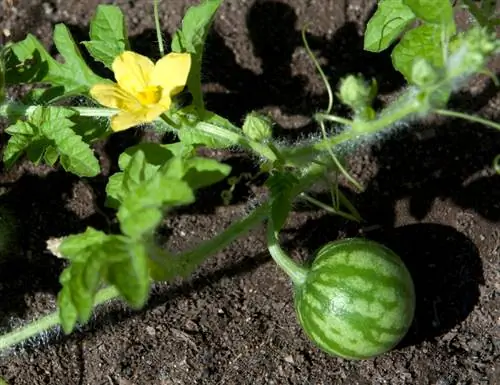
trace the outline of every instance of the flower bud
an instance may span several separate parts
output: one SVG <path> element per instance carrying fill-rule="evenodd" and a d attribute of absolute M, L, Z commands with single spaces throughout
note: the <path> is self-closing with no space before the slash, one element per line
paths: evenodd
<path fill-rule="evenodd" d="M 412 69 L 412 73 L 411 78 L 413 83 L 419 87 L 423 87 L 435 84 L 439 77 L 437 72 L 434 68 L 431 63 L 426 60 L 422 58 L 418 58 L 413 64 Z"/>
<path fill-rule="evenodd" d="M 349 75 L 341 81 L 338 95 L 342 102 L 355 110 L 363 110 L 368 106 L 370 106 L 377 92 L 377 86 L 375 80 L 369 85 L 362 76 Z"/>
<path fill-rule="evenodd" d="M 260 114 L 256 112 L 250 112 L 246 117 L 242 129 L 246 136 L 253 140 L 261 142 L 271 138 L 272 134 L 272 120 L 267 116 Z"/>

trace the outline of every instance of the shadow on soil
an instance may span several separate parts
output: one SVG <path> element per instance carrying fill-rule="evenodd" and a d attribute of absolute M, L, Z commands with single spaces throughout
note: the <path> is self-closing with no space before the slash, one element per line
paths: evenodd
<path fill-rule="evenodd" d="M 489 220 L 500 221 L 500 177 L 480 174 L 500 151 L 500 137 L 482 127 L 453 121 L 447 125 L 422 127 L 397 132 L 378 141 L 371 151 L 380 170 L 361 195 L 351 197 L 368 223 L 380 225 L 382 230 L 370 233 L 370 237 L 386 244 L 403 257 L 414 277 L 418 298 L 416 321 L 403 345 L 414 344 L 446 332 L 466 317 L 478 301 L 479 287 L 483 280 L 481 264 L 477 249 L 471 241 L 450 226 L 430 224 L 418 224 L 394 228 L 397 201 L 407 198 L 410 202 L 411 215 L 418 220 L 426 217 L 435 199 L 449 199 L 463 209 L 472 209 Z M 325 98 L 304 93 L 305 80 L 292 74 L 290 64 L 294 49 L 300 45 L 300 31 L 295 28 L 296 15 L 289 6 L 275 2 L 257 3 L 249 14 L 247 24 L 256 55 L 262 60 L 263 74 L 258 75 L 239 67 L 234 55 L 215 30 L 208 38 L 206 80 L 219 83 L 229 90 L 231 94 L 207 94 L 208 107 L 238 122 L 250 110 L 272 105 L 279 105 L 284 112 L 309 114 L 325 103 Z M 67 174 L 56 172 L 45 178 L 32 176 L 23 177 L 8 195 L 19 215 L 23 234 L 36 233 L 36 243 L 24 246 L 29 252 L 43 250 L 45 238 L 81 231 L 94 219 L 83 221 L 64 207 L 68 195 L 75 180 Z M 401 78 L 393 75 L 381 80 L 381 74 L 393 74 L 388 55 L 362 52 L 362 39 L 352 24 L 346 24 L 330 42 L 318 36 L 309 36 L 310 45 L 328 61 L 326 67 L 334 69 L 329 75 L 334 85 L 345 73 L 362 72 L 368 77 L 375 76 L 388 92 L 400 85 Z M 24 314 L 24 295 L 40 291 L 54 292 L 58 290 L 57 275 L 61 269 L 60 263 L 52 257 L 42 255 L 32 259 L 16 260 L 0 267 L 2 323 L 12 314 Z M 146 308 L 152 308 L 177 296 L 200 290 L 225 276 L 233 276 L 246 273 L 269 260 L 266 252 L 251 258 L 246 258 L 214 273 L 205 273 L 191 281 L 155 294 Z M 296 240 L 289 247 L 303 246 L 311 253 L 325 242 L 334 240 L 340 228 L 346 236 L 357 234 L 360 227 L 326 216 L 293 230 Z M 131 131 L 113 136 L 105 149 L 115 164 L 120 151 L 140 141 L 141 136 Z M 126 311 L 100 316 L 90 327 L 94 330 L 121 319 L 131 312 Z M 201 192 L 203 201 L 198 207 L 213 207 L 221 200 L 212 201 L 216 194 Z M 295 133 L 283 130 L 279 134 L 296 138 L 313 127 L 304 127 Z M 492 90 L 488 87 L 488 94 L 475 98 L 477 110 L 485 104 Z M 142 39 L 151 42 L 151 31 L 135 38 L 131 46 L 139 46 Z M 251 195 L 248 189 L 241 189 L 235 202 L 245 201 Z M 458 109 L 464 102 L 468 107 L 467 94 L 463 94 L 454 100 Z M 239 159 L 233 166 L 248 170 L 249 161 Z"/>
<path fill-rule="evenodd" d="M 13 238 L 7 254 L 3 254 L 0 263 L 0 327 L 6 326 L 11 316 L 22 317 L 26 310 L 25 296 L 39 292 L 56 293 L 58 289 L 58 276 L 63 267 L 62 261 L 56 258 L 46 250 L 46 242 L 48 238 L 84 231 L 86 226 L 103 227 L 103 219 L 93 215 L 83 220 L 67 207 L 68 199 L 72 199 L 74 192 L 73 188 L 77 178 L 63 171 L 49 173 L 46 177 L 24 174 L 16 183 L 12 185 L 8 192 L 0 196 L 0 205 L 7 208 L 14 219 L 17 237 Z"/>

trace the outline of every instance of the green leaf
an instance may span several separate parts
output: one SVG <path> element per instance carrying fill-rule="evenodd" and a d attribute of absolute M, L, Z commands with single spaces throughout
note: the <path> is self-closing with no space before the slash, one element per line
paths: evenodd
<path fill-rule="evenodd" d="M 37 38 L 30 34 L 22 41 L 9 46 L 10 55 L 7 56 L 9 70 L 8 75 L 12 83 L 26 82 L 31 83 L 48 83 L 54 86 L 61 86 L 65 95 L 86 94 L 94 84 L 108 81 L 96 75 L 87 65 L 84 60 L 67 27 L 63 24 L 57 24 L 54 31 L 54 42 L 56 47 L 64 59 L 64 63 L 60 63 L 50 56 L 44 47 Z"/>
<path fill-rule="evenodd" d="M 450 28 L 449 33 L 455 33 L 455 26 L 453 18 L 453 9 L 450 0 L 403 0 L 404 4 L 406 4 L 417 17 L 428 23 L 437 24 Z"/>
<path fill-rule="evenodd" d="M 412 83 L 412 67 L 416 59 L 425 59 L 436 68 L 442 68 L 444 64 L 443 57 L 443 53 L 441 39 L 443 31 L 441 25 L 431 24 L 424 24 L 406 33 L 399 43 L 394 49 L 391 55 L 394 67 L 404 75 L 408 82 Z"/>
<path fill-rule="evenodd" d="M 148 143 L 142 143 L 138 145 L 130 147 L 123 153 L 119 156 L 119 166 L 121 170 L 125 170 L 133 156 L 138 152 L 143 152 L 145 158 L 145 162 L 149 165 L 155 167 L 155 171 L 161 166 L 166 163 L 174 157 L 187 157 L 193 153 L 193 147 L 189 145 L 185 145 L 184 143 L 177 143 L 162 145 L 164 144 Z"/>
<path fill-rule="evenodd" d="M 10 168 L 29 147 L 33 140 L 38 134 L 37 127 L 25 121 L 18 121 L 13 125 L 12 125 L 5 130 L 6 133 L 11 135 L 11 137 L 8 141 L 3 156 L 3 160 L 7 168 Z"/>
<path fill-rule="evenodd" d="M 44 157 L 49 165 L 53 165 L 60 155 L 62 166 L 68 171 L 81 176 L 96 176 L 100 171 L 99 162 L 87 143 L 83 142 L 82 138 L 72 130 L 74 123 L 69 119 L 77 114 L 72 110 L 62 107 L 37 107 L 30 116 L 28 121 L 19 121 L 5 130 L 11 136 L 4 153 L 4 161 L 7 167 L 11 167 L 16 160 L 25 152 L 30 160 L 36 164 Z"/>
<path fill-rule="evenodd" d="M 60 253 L 66 258 L 70 260 L 77 261 L 86 259 L 82 256 L 82 252 L 93 245 L 97 244 L 101 244 L 105 242 L 107 238 L 106 234 L 100 231 L 94 229 L 89 226 L 84 233 L 79 234 L 75 235 L 71 235 L 65 238 L 59 247 Z"/>
<path fill-rule="evenodd" d="M 38 88 L 29 91 L 22 99 L 24 104 L 41 105 L 45 105 L 56 102 L 60 98 L 64 97 L 64 88 L 60 86 L 52 87 L 46 89 Z"/>
<path fill-rule="evenodd" d="M 195 200 L 193 192 L 187 183 L 179 179 L 175 179 L 159 171 L 149 180 L 141 184 L 131 192 L 125 196 L 117 214 L 122 232 L 133 239 L 139 239 L 145 234 L 149 234 L 154 230 L 161 220 L 163 216 L 163 210 L 169 207 L 177 206 L 191 203 Z"/>
<path fill-rule="evenodd" d="M 70 287 L 63 284 L 68 281 L 69 281 L 69 278 L 63 278 L 65 274 L 69 276 L 69 270 L 64 270 L 60 278 L 60 283 L 64 285 L 58 294 L 57 300 L 57 304 L 59 311 L 59 316 L 60 322 L 64 332 L 67 334 L 70 334 L 74 328 L 78 320 L 78 312 L 72 300 Z"/>
<path fill-rule="evenodd" d="M 93 299 L 98 288 L 101 264 L 94 262 L 90 264 L 93 268 L 93 273 L 98 279 L 88 280 L 89 272 L 86 265 L 94 259 L 98 260 L 100 251 L 102 246 L 108 239 L 108 235 L 88 227 L 84 233 L 70 236 L 64 239 L 59 248 L 59 250 L 63 256 L 72 262 L 61 274 L 59 280 L 62 286 L 62 288 L 58 295 L 58 303 L 60 319 L 65 333 L 70 333 L 73 329 L 77 321 L 85 322 L 89 319 L 91 312 L 93 303 Z"/>
<path fill-rule="evenodd" d="M 150 285 L 148 257 L 146 247 L 141 243 L 134 243 L 130 244 L 123 244 L 123 247 L 119 251 L 115 249 L 109 251 L 115 253 L 120 252 L 123 256 L 123 261 L 117 262 L 110 265 L 108 269 L 107 278 L 108 282 L 112 284 L 118 289 L 120 293 L 133 308 L 138 309 L 143 307 L 148 297 Z"/>
<path fill-rule="evenodd" d="M 62 288 L 58 296 L 58 303 L 61 322 L 66 333 L 71 332 L 77 322 L 86 323 L 90 317 L 96 293 L 106 283 L 114 285 L 129 303 L 132 307 L 141 307 L 147 299 L 150 284 L 147 253 L 144 245 L 135 243 L 126 237 L 114 235 L 107 235 L 89 227 L 84 233 L 68 236 L 62 243 L 59 250 L 70 262 L 69 266 L 61 273 L 60 280 Z"/>
<path fill-rule="evenodd" d="M 110 177 L 106 189 L 107 195 L 106 206 L 117 209 L 123 200 L 125 195 L 141 183 L 148 180 L 157 172 L 160 167 L 171 159 L 176 155 L 172 150 L 177 148 L 171 145 L 163 145 L 152 143 L 143 143 L 129 148 L 121 154 L 118 161 L 120 169 L 125 171 L 117 173 Z"/>
<path fill-rule="evenodd" d="M 197 157 L 191 159 L 186 162 L 186 171 L 183 180 L 187 182 L 190 187 L 194 190 L 217 183 L 229 175 L 231 170 L 230 166 L 219 162 L 213 159 Z"/>
<path fill-rule="evenodd" d="M 184 16 L 181 29 L 176 31 L 171 46 L 173 52 L 189 52 L 192 56 L 192 61 L 190 73 L 188 78 L 187 85 L 193 97 L 194 106 L 203 107 L 203 98 L 201 90 L 201 70 L 203 51 L 207 34 L 215 16 L 217 10 L 222 2 L 222 0 L 205 0 L 198 5 L 190 7 Z"/>
<path fill-rule="evenodd" d="M 50 166 L 54 166 L 54 165 L 57 161 L 59 157 L 59 154 L 56 147 L 52 146 L 47 146 L 44 153 L 44 157 L 45 163 L 49 165 Z"/>
<path fill-rule="evenodd" d="M 275 232 L 279 232 L 284 225 L 289 214 L 292 208 L 292 202 L 294 197 L 292 193 L 293 189 L 299 182 L 296 176 L 289 172 L 279 172 L 281 173 L 276 173 L 270 176 L 266 182 L 266 184 L 269 188 L 271 193 L 271 218 L 273 222 Z"/>
<path fill-rule="evenodd" d="M 98 5 L 96 13 L 90 24 L 90 36 L 91 40 L 83 43 L 93 58 L 103 63 L 106 67 L 111 68 L 113 62 L 116 57 L 129 48 L 129 44 L 127 34 L 127 29 L 124 16 L 119 7 L 112 5 L 102 5 Z"/>
<path fill-rule="evenodd" d="M 114 174 L 110 177 L 106 186 L 106 193 L 107 197 L 106 198 L 105 205 L 110 208 L 117 209 L 121 203 L 123 199 L 123 182 L 124 172 L 119 172 Z"/>
<path fill-rule="evenodd" d="M 73 128 L 74 132 L 78 135 L 82 137 L 82 140 L 86 143 L 93 143 L 99 140 L 105 139 L 112 132 L 108 129 L 110 124 L 107 121 L 85 116 L 75 115 L 71 119 L 75 124 Z"/>
<path fill-rule="evenodd" d="M 364 49 L 371 52 L 379 52 L 384 50 L 389 47 L 410 24 L 417 18 L 409 7 L 405 5 L 403 0 L 380 0 L 377 6 L 377 10 L 369 21 L 367 25 L 364 38 Z"/>
<path fill-rule="evenodd" d="M 77 175 L 85 177 L 91 177 L 97 175 L 100 171 L 100 165 L 92 150 L 87 143 L 83 142 L 82 138 L 74 132 L 72 128 L 75 124 L 69 119 L 77 114 L 73 111 L 65 108 L 57 107 L 50 107 L 42 108 L 38 107 L 33 113 L 30 119 L 33 123 L 39 127 L 42 136 L 52 141 L 60 155 L 61 159 L 61 163 L 64 169 Z"/>
<path fill-rule="evenodd" d="M 203 0 L 199 5 L 190 7 L 185 14 L 182 23 L 182 28 L 177 31 L 172 42 L 172 50 L 175 52 L 188 52 L 192 54 L 199 54 L 203 47 L 205 39 L 217 10 L 221 4 L 223 0 Z"/>

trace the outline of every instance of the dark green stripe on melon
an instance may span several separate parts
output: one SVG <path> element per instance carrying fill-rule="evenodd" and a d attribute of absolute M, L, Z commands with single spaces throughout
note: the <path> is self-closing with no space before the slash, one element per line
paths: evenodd
<path fill-rule="evenodd" d="M 410 274 L 399 257 L 386 247 L 372 241 L 354 238 L 330 243 L 319 250 L 303 284 L 295 286 L 295 305 L 299 321 L 309 337 L 322 349 L 331 354 L 350 359 L 363 359 L 373 357 L 388 351 L 396 345 L 406 334 L 413 319 L 415 307 L 415 296 L 413 283 Z"/>

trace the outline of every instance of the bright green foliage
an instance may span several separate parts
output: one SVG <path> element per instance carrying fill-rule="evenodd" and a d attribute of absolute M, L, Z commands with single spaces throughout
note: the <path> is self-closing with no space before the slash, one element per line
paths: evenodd
<path fill-rule="evenodd" d="M 167 163 L 167 167 L 156 173 L 148 180 L 142 183 L 125 196 L 117 214 L 122 232 L 132 238 L 138 239 L 154 230 L 163 217 L 163 206 L 174 206 L 188 204 L 194 202 L 194 195 L 192 190 L 186 182 L 181 179 L 183 178 L 181 159 L 175 158 Z"/>
<path fill-rule="evenodd" d="M 106 67 L 111 68 L 114 59 L 124 51 L 129 49 L 129 44 L 127 34 L 127 30 L 124 16 L 119 7 L 112 5 L 102 5 L 98 5 L 96 13 L 90 24 L 90 41 L 83 42 L 87 49 L 94 59 L 103 63 Z"/>
<path fill-rule="evenodd" d="M 246 115 L 242 129 L 246 136 L 253 140 L 260 142 L 268 140 L 272 137 L 272 129 L 273 123 L 270 117 L 256 112 L 252 112 Z"/>
<path fill-rule="evenodd" d="M 438 71 L 424 58 L 417 58 L 414 62 L 412 67 L 412 71 L 411 78 L 414 84 L 421 87 L 431 86 L 436 83 L 439 77 Z"/>
<path fill-rule="evenodd" d="M 171 46 L 173 52 L 187 52 L 192 54 L 192 61 L 190 74 L 188 80 L 187 85 L 193 97 L 193 104 L 200 109 L 204 108 L 202 92 L 201 91 L 201 69 L 204 44 L 211 25 L 222 0 L 204 0 L 200 5 L 190 7 L 184 16 L 181 29 L 176 31 Z"/>
<path fill-rule="evenodd" d="M 441 42 L 442 42 L 443 31 L 441 26 L 432 24 L 424 24 L 406 33 L 398 44 L 394 49 L 391 55 L 394 67 L 403 74 L 410 83 L 413 83 L 412 76 L 412 67 L 416 59 L 426 59 L 427 62 L 438 68 L 442 67 L 444 63 L 444 54 Z"/>
<path fill-rule="evenodd" d="M 7 58 L 7 79 L 10 84 L 25 83 L 48 83 L 58 88 L 54 90 L 58 96 L 77 94 L 86 94 L 93 84 L 106 82 L 106 80 L 96 75 L 86 64 L 67 27 L 63 24 L 56 24 L 54 32 L 54 44 L 64 59 L 64 64 L 53 59 L 37 38 L 30 34 L 22 41 L 9 46 Z"/>
<path fill-rule="evenodd" d="M 65 333 L 71 332 L 77 322 L 86 323 L 90 317 L 95 295 L 104 282 L 114 285 L 132 307 L 139 308 L 143 306 L 147 298 L 149 290 L 149 277 L 147 256 L 144 245 L 136 243 L 125 237 L 116 235 L 107 235 L 89 227 L 84 233 L 67 237 L 59 248 L 61 252 L 71 263 L 63 272 L 60 277 L 62 288 L 58 296 L 58 303 L 60 311 L 60 319 Z"/>
<path fill-rule="evenodd" d="M 415 307 L 415 293 L 411 276 L 400 258 L 390 250 L 376 242 L 356 238 L 329 243 L 320 249 L 307 274 L 305 282 L 295 287 L 295 304 L 298 318 L 306 333 L 322 350 L 334 355 L 350 359 L 364 359 L 374 357 L 390 350 L 403 338 L 412 323 Z"/>
<path fill-rule="evenodd" d="M 355 113 L 356 118 L 367 120 L 375 118 L 375 112 L 371 106 L 373 101 L 377 94 L 378 88 L 377 84 L 374 79 L 370 84 L 361 76 L 350 75 L 342 80 L 339 90 L 338 96 L 342 102 L 352 108 Z"/>
<path fill-rule="evenodd" d="M 469 76 L 474 73 L 484 71 L 488 60 L 491 55 L 500 52 L 500 40 L 497 39 L 494 32 L 490 32 L 487 28 L 481 27 L 475 27 L 458 35 L 451 46 L 451 52 L 447 62 L 446 75 L 451 78 L 454 77 L 462 77 Z"/>
<path fill-rule="evenodd" d="M 137 151 L 130 161 L 124 173 L 122 184 L 125 190 L 130 191 L 124 197 L 117 214 L 123 233 L 134 239 L 139 239 L 145 234 L 149 234 L 158 225 L 162 218 L 164 208 L 188 204 L 194 202 L 193 190 L 215 183 L 227 176 L 231 168 L 214 160 L 195 157 L 188 159 L 184 159 L 180 157 L 174 157 L 163 165 L 156 171 L 149 171 L 151 175 L 147 175 L 147 166 L 143 152 Z M 142 181 L 137 185 L 137 180 Z"/>
<path fill-rule="evenodd" d="M 27 121 L 18 120 L 15 124 L 7 128 L 6 132 L 11 135 L 4 152 L 4 161 L 7 167 L 11 167 L 14 162 L 25 152 L 29 159 L 36 164 L 44 160 L 47 164 L 52 165 L 59 159 L 64 169 L 77 175 L 90 177 L 97 175 L 101 170 L 97 159 L 88 144 L 84 142 L 80 136 L 75 133 L 73 129 L 74 123 L 69 119 L 77 114 L 71 109 L 60 107 L 37 107 Z"/>
<path fill-rule="evenodd" d="M 413 83 L 412 74 L 413 63 L 418 59 L 425 59 L 429 63 L 438 68 L 443 68 L 444 58 L 447 54 L 446 49 L 450 40 L 456 32 L 452 6 L 450 0 L 383 0 L 379 2 L 377 11 L 368 23 L 364 41 L 365 50 L 379 52 L 385 49 L 400 36 L 403 31 L 415 20 L 421 20 L 423 24 L 405 33 L 392 52 L 392 59 L 394 67 L 404 75 L 408 82 Z"/>
<path fill-rule="evenodd" d="M 367 24 L 364 40 L 364 49 L 373 52 L 380 52 L 388 48 L 411 23 L 417 18 L 409 7 L 405 4 L 403 0 L 380 0 L 377 5 L 377 10 Z"/>
<path fill-rule="evenodd" d="M 99 287 L 105 284 L 114 285 L 130 305 L 135 308 L 142 307 L 147 298 L 151 277 L 175 275 L 174 266 L 168 267 L 163 259 L 168 256 L 151 243 L 155 229 L 163 218 L 165 211 L 173 207 L 194 202 L 194 190 L 218 182 L 229 174 L 231 168 L 214 160 L 192 156 L 192 148 L 179 143 L 171 145 L 162 145 L 150 143 L 143 143 L 126 151 L 120 158 L 119 163 L 123 170 L 111 178 L 107 190 L 118 210 L 117 216 L 123 235 L 108 235 L 90 228 L 85 233 L 68 237 L 61 243 L 60 252 L 72 262 L 60 277 L 63 288 L 59 295 L 60 316 L 65 332 L 71 331 L 77 321 L 84 322 L 88 320 L 95 295 Z"/>
<path fill-rule="evenodd" d="M 107 194 L 107 201 L 106 203 L 109 207 L 118 208 L 124 197 L 132 189 L 151 178 L 157 172 L 161 165 L 165 163 L 177 155 L 171 149 L 176 145 L 162 145 L 151 143 L 144 143 L 131 147 L 119 156 L 119 166 L 122 171 L 115 174 L 110 177 L 106 190 Z"/>
<path fill-rule="evenodd" d="M 403 3 L 409 7 L 416 16 L 425 22 L 444 26 L 448 26 L 450 34 L 455 32 L 455 28 L 453 16 L 453 9 L 450 0 L 403 0 Z"/>
<path fill-rule="evenodd" d="M 175 52 L 188 52 L 195 55 L 201 54 L 205 40 L 216 12 L 223 0 L 203 0 L 200 5 L 190 7 L 184 16 L 182 23 L 182 28 L 176 32 L 172 44 L 172 50 Z"/>
<path fill-rule="evenodd" d="M 165 170 L 169 167 L 169 175 L 173 176 L 174 164 L 178 174 L 173 177 L 187 183 L 191 189 L 196 189 L 210 185 L 219 181 L 229 174 L 230 170 L 229 166 L 208 158 L 193 157 L 193 147 L 182 143 L 163 145 L 151 143 L 143 143 L 126 150 L 119 158 L 119 166 L 122 171 L 111 176 L 106 189 L 108 195 L 107 204 L 110 207 L 118 208 L 124 197 L 127 193 L 140 184 L 150 180 L 162 166 Z M 175 159 L 179 160 L 167 166 L 166 163 Z"/>
<path fill-rule="evenodd" d="M 93 303 L 93 299 L 101 281 L 102 270 L 104 270 L 108 262 L 101 252 L 102 245 L 110 240 L 107 235 L 88 227 L 85 233 L 67 237 L 61 245 L 59 251 L 72 263 L 62 273 L 59 278 L 62 288 L 58 296 L 58 304 L 60 311 L 60 317 L 63 328 L 66 333 L 71 332 L 77 321 L 83 322 L 87 322 L 90 317 Z"/>

